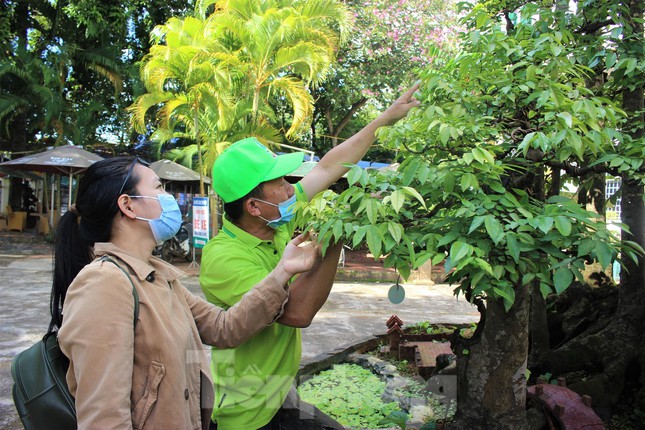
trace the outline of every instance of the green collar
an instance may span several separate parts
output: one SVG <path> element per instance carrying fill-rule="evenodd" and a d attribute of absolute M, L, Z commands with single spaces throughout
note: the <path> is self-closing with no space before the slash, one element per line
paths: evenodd
<path fill-rule="evenodd" d="M 263 241 L 247 232 L 242 229 L 234 224 L 224 216 L 223 219 L 223 224 L 222 228 L 223 232 L 232 238 L 239 240 L 246 245 L 250 247 L 255 247 L 261 244 Z"/>

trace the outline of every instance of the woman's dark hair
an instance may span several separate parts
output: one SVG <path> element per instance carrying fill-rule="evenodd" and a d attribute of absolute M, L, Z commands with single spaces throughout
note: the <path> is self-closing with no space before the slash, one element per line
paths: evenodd
<path fill-rule="evenodd" d="M 234 223 L 238 221 L 243 214 L 244 203 L 250 198 L 259 198 L 263 197 L 263 184 L 265 183 L 261 183 L 253 189 L 246 195 L 234 201 L 228 203 L 224 203 L 224 211 L 229 219 Z"/>
<path fill-rule="evenodd" d="M 51 314 L 50 331 L 57 330 L 62 325 L 62 309 L 68 287 L 83 267 L 94 259 L 93 247 L 96 242 L 106 242 L 110 240 L 114 217 L 119 211 L 117 201 L 120 194 L 135 194 L 139 178 L 133 170 L 134 164 L 138 162 L 138 158 L 126 157 L 118 157 L 99 161 L 90 166 L 79 181 L 76 202 L 59 220 L 54 239 L 54 273 L 50 304 Z"/>

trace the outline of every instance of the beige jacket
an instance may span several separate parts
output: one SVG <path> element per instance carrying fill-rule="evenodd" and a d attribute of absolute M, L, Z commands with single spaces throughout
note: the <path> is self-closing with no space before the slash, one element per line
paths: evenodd
<path fill-rule="evenodd" d="M 133 328 L 134 302 L 131 284 L 122 271 L 110 262 L 95 260 L 81 271 L 70 286 L 65 299 L 63 323 L 58 335 L 62 352 L 71 359 L 67 379 L 71 393 L 75 397 L 79 429 L 204 429 L 213 404 L 213 396 L 208 359 L 201 343 L 229 349 L 242 343 L 280 316 L 288 297 L 288 291 L 273 278 L 261 282 L 236 305 L 227 311 L 210 304 L 186 290 L 177 279 L 184 273 L 154 256 L 149 263 L 140 260 L 109 243 L 95 245 L 96 257 L 107 254 L 129 273 L 138 293 L 140 302 L 138 322 Z"/>

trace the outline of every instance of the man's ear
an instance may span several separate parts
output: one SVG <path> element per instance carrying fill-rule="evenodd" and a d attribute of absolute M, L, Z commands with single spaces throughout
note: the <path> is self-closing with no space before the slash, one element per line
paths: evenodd
<path fill-rule="evenodd" d="M 245 209 L 250 215 L 255 216 L 260 216 L 261 212 L 258 204 L 256 200 L 251 198 L 250 198 L 245 201 L 243 205 Z"/>
<path fill-rule="evenodd" d="M 133 201 L 128 195 L 122 194 L 117 201 L 118 206 L 122 214 L 127 217 L 131 219 L 135 219 L 136 214 L 132 208 L 131 205 Z"/>

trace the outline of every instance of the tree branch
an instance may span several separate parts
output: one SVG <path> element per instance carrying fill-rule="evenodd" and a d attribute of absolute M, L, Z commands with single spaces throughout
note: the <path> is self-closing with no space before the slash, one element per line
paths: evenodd
<path fill-rule="evenodd" d="M 342 130 L 349 122 L 355 113 L 360 109 L 367 103 L 368 99 L 364 97 L 353 103 L 350 109 L 346 113 L 339 123 L 333 133 L 339 134 Z"/>
<path fill-rule="evenodd" d="M 600 22 L 590 23 L 579 28 L 579 33 L 582 34 L 594 34 L 599 30 L 605 27 L 610 25 L 615 24 L 614 20 L 610 19 L 603 21 Z"/>
<path fill-rule="evenodd" d="M 558 168 L 563 170 L 571 176 L 582 177 L 592 173 L 609 173 L 615 176 L 621 176 L 617 169 L 613 168 L 609 168 L 608 166 L 600 164 L 592 166 L 585 166 L 581 167 L 574 165 L 570 162 L 566 161 L 562 162 L 554 160 L 546 160 L 545 163 L 548 166 Z"/>

